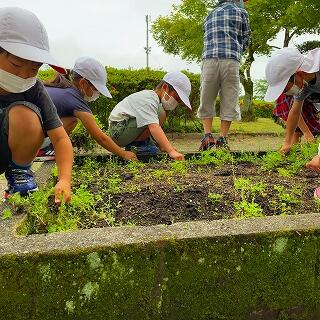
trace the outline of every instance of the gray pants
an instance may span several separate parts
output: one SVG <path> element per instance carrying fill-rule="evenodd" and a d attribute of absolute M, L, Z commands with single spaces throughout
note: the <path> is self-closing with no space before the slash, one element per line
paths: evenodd
<path fill-rule="evenodd" d="M 0 173 L 4 172 L 8 166 L 12 158 L 11 152 L 8 144 L 9 122 L 9 112 L 12 107 L 19 105 L 23 105 L 29 108 L 37 114 L 39 118 L 42 126 L 42 119 L 40 109 L 35 105 L 29 102 L 25 101 L 17 101 L 5 107 L 0 106 Z"/>
<path fill-rule="evenodd" d="M 239 104 L 239 85 L 240 81 L 239 70 L 239 62 L 232 59 L 205 59 L 202 63 L 201 71 L 200 106 L 198 110 L 197 115 L 200 119 L 211 118 L 215 116 L 215 101 L 219 93 L 220 99 L 220 119 L 227 121 L 240 120 L 241 116 Z"/>
<path fill-rule="evenodd" d="M 108 128 L 109 133 L 112 138 L 119 146 L 123 147 L 132 142 L 136 140 L 139 135 L 148 127 L 146 126 L 138 128 L 137 127 L 137 123 L 135 118 L 131 118 L 120 121 L 110 121 L 109 124 L 109 130 Z"/>

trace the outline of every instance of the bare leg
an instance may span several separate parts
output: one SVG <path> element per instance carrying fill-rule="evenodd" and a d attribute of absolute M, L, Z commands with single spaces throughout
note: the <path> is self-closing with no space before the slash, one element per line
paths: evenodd
<path fill-rule="evenodd" d="M 220 135 L 220 136 L 225 137 L 227 137 L 230 127 L 232 122 L 231 121 L 221 120 Z"/>
<path fill-rule="evenodd" d="M 151 134 L 148 128 L 147 128 L 134 140 L 137 141 L 143 141 L 147 139 L 151 136 Z M 167 116 L 166 112 L 164 112 L 160 114 L 159 119 L 159 123 L 161 127 L 162 127 L 165 122 Z"/>
<path fill-rule="evenodd" d="M 9 134 L 8 139 L 9 147 L 12 153 L 12 159 L 15 163 L 20 164 L 28 164 L 32 162 L 36 155 L 44 139 L 44 135 L 38 115 L 30 109 L 22 105 L 11 107 L 9 114 Z"/>
<path fill-rule="evenodd" d="M 202 119 L 202 120 L 204 131 L 205 134 L 213 132 L 212 131 L 213 118 L 204 118 L 206 119 Z"/>

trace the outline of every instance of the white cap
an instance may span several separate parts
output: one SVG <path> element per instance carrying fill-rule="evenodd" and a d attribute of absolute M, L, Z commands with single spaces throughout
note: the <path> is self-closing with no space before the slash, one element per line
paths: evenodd
<path fill-rule="evenodd" d="M 107 73 L 105 68 L 100 62 L 93 58 L 89 57 L 79 57 L 75 62 L 74 66 L 73 71 L 80 75 L 87 80 L 91 82 L 94 87 L 102 94 L 107 97 L 112 98 L 110 93 L 106 86 L 107 78 Z"/>
<path fill-rule="evenodd" d="M 273 101 L 277 99 L 281 94 L 285 88 L 291 76 L 299 70 L 302 65 L 304 61 L 304 57 L 297 48 L 287 48 L 287 47 L 278 50 L 272 55 L 267 64 L 265 72 L 267 81 L 269 85 L 268 89 L 264 98 L 265 101 Z"/>
<path fill-rule="evenodd" d="M 56 70 L 61 73 L 66 73 L 65 69 L 53 58 L 49 52 L 49 43 L 47 33 L 43 25 L 36 16 L 36 15 L 29 11 L 18 7 L 4 7 L 0 9 L 0 47 L 12 54 L 18 57 L 28 60 L 41 63 L 46 63 Z"/>
<path fill-rule="evenodd" d="M 191 110 L 192 110 L 191 103 L 190 105 L 189 97 L 191 90 L 191 85 L 190 81 L 186 75 L 181 72 L 177 71 L 173 71 L 175 72 L 168 73 L 164 76 L 163 80 L 172 86 L 177 93 L 179 97 L 186 106 Z"/>

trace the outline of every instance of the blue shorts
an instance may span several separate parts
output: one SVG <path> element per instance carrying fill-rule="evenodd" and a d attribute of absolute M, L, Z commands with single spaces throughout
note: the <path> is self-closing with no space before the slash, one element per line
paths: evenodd
<path fill-rule="evenodd" d="M 38 115 L 40 122 L 43 128 L 42 119 L 40 109 L 35 105 L 27 101 L 17 101 L 12 103 L 5 107 L 1 106 L 0 102 L 0 173 L 5 172 L 12 158 L 11 151 L 8 144 L 9 121 L 9 110 L 13 107 L 19 105 L 23 105 L 27 107 L 33 111 Z"/>

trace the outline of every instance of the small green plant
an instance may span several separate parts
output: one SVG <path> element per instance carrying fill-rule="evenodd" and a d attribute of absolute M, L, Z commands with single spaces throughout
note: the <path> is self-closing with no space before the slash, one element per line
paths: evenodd
<path fill-rule="evenodd" d="M 2 220 L 6 220 L 11 218 L 12 217 L 12 213 L 10 209 L 9 208 L 5 208 L 2 214 Z"/>
<path fill-rule="evenodd" d="M 260 217 L 264 217 L 263 210 L 260 206 L 260 205 L 252 201 L 253 202 L 249 202 L 245 200 L 242 200 L 242 201 L 234 203 L 235 211 L 237 217 L 242 218 Z"/>
<path fill-rule="evenodd" d="M 208 195 L 208 199 L 213 203 L 218 203 L 222 200 L 223 196 L 221 194 L 213 193 L 209 192 Z"/>
<path fill-rule="evenodd" d="M 211 164 L 216 165 L 222 165 L 228 163 L 233 163 L 234 159 L 232 155 L 228 150 L 224 149 L 211 149 L 201 152 L 200 158 L 196 159 L 192 159 L 194 160 L 192 162 L 196 164 L 207 165 Z"/>
<path fill-rule="evenodd" d="M 188 162 L 186 161 L 174 161 L 172 162 L 171 163 L 171 168 L 172 168 L 174 172 L 176 172 L 180 174 L 186 174 L 188 170 Z"/>
<path fill-rule="evenodd" d="M 271 170 L 276 168 L 285 163 L 285 156 L 283 155 L 279 152 L 269 151 L 262 159 L 262 169 L 265 170 Z"/>

